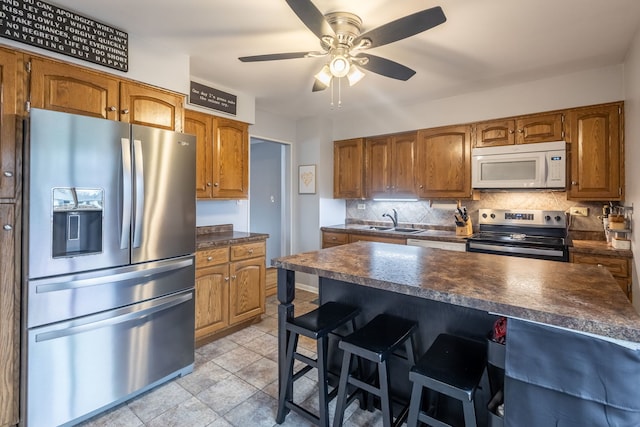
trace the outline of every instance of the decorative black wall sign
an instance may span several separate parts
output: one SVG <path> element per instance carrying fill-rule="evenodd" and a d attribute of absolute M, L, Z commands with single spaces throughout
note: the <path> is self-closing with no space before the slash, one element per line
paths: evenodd
<path fill-rule="evenodd" d="M 237 96 L 225 92 L 217 89 L 211 88 L 201 84 L 191 81 L 191 85 L 189 97 L 189 103 L 220 111 L 234 115 L 236 115 L 237 103 Z"/>
<path fill-rule="evenodd" d="M 122 71 L 128 71 L 128 34 L 122 31 L 102 23 L 43 1 L 35 0 L 0 0 L 0 36 L 20 42 Z"/>

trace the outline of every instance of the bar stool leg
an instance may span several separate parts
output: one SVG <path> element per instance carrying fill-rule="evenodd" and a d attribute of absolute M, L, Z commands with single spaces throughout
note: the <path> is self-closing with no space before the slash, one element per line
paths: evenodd
<path fill-rule="evenodd" d="M 474 400 L 471 401 L 463 401 L 462 406 L 463 404 L 463 410 L 464 416 L 465 426 L 477 426 L 474 404 Z"/>
<path fill-rule="evenodd" d="M 286 355 L 287 371 L 286 380 L 280 385 L 281 387 L 279 398 L 278 409 L 276 419 L 276 423 L 283 423 L 288 411 L 285 406 L 286 400 L 292 395 L 293 383 L 293 371 L 294 359 L 293 354 L 297 344 L 299 335 L 291 332 Z"/>
<path fill-rule="evenodd" d="M 407 427 L 418 427 L 418 416 L 421 408 L 421 404 L 423 387 L 420 383 L 414 382 L 412 388 L 410 406 L 409 413 L 407 421 Z"/>
<path fill-rule="evenodd" d="M 326 357 L 328 350 L 328 337 L 325 336 L 317 340 L 317 364 L 319 396 L 319 427 L 329 427 L 328 391 L 328 382 L 326 366 Z"/>
<path fill-rule="evenodd" d="M 385 360 L 378 364 L 379 381 L 381 406 L 383 417 L 383 427 L 392 427 L 392 419 L 391 400 L 389 392 L 389 380 L 387 366 L 387 361 Z"/>
<path fill-rule="evenodd" d="M 333 425 L 333 427 L 341 427 L 343 423 L 345 409 L 347 397 L 348 379 L 350 370 L 351 358 L 351 353 L 345 351 L 344 353 L 338 387 L 338 391 L 335 414 Z"/>

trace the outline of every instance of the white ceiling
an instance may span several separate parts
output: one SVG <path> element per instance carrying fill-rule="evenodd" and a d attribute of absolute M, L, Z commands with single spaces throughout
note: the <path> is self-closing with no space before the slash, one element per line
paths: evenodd
<path fill-rule="evenodd" d="M 311 0 L 321 12 L 346 11 L 360 15 L 364 32 L 409 14 L 439 5 L 447 17 L 447 22 L 423 33 L 370 51 L 374 55 L 385 57 L 414 69 L 417 73 L 407 81 L 400 81 L 369 73 L 356 87 L 342 87 L 342 111 L 393 101 L 399 105 L 439 98 L 586 69 L 621 63 L 640 24 L 640 0 Z M 329 109 L 330 91 L 312 93 L 313 76 L 327 60 L 322 58 L 307 58 L 265 62 L 241 63 L 237 57 L 263 54 L 319 50 L 319 42 L 283 0 L 57 0 L 53 3 L 126 31 L 130 37 L 150 39 L 190 56 L 192 76 L 255 96 L 257 109 L 293 118 L 337 114 L 340 109 Z"/>

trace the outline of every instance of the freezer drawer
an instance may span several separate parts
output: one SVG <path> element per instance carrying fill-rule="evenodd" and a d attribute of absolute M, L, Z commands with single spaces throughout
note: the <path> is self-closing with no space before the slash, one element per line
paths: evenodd
<path fill-rule="evenodd" d="M 28 281 L 28 310 L 27 327 L 31 328 L 117 308 L 193 288 L 195 283 L 195 274 L 194 255 L 181 258 L 152 262 L 136 265 Z"/>
<path fill-rule="evenodd" d="M 81 418 L 99 409 L 108 407 L 142 390 L 150 384 L 192 370 L 194 359 L 194 306 L 193 291 L 171 295 L 111 311 L 29 330 L 28 335 L 28 363 L 26 423 L 29 427 L 56 426 Z"/>

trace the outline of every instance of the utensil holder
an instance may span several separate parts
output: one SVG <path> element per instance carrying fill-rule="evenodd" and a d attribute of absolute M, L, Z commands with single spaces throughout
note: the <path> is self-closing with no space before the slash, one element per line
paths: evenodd
<path fill-rule="evenodd" d="M 469 236 L 473 234 L 472 223 L 470 219 L 469 219 L 465 222 L 465 226 L 456 226 L 456 236 Z"/>

